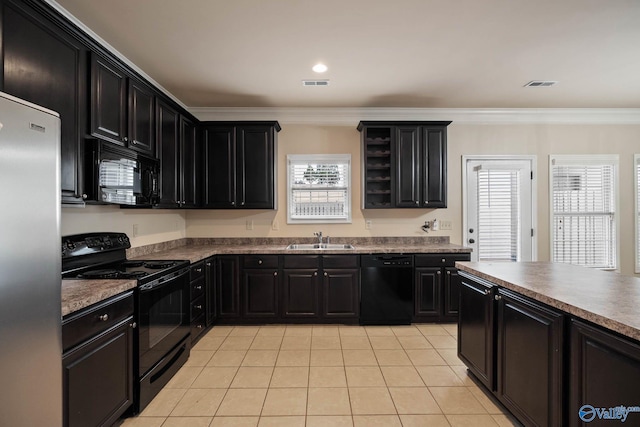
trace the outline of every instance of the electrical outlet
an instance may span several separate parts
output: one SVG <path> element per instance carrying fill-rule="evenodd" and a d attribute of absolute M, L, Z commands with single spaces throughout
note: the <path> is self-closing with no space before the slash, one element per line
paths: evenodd
<path fill-rule="evenodd" d="M 365 225 L 365 229 L 367 229 L 368 230 L 372 228 L 372 221 L 370 220 L 366 220 Z"/>
<path fill-rule="evenodd" d="M 452 221 L 447 220 L 444 220 L 440 221 L 440 230 L 452 230 Z"/>
<path fill-rule="evenodd" d="M 246 223 L 246 230 L 252 230 L 254 229 L 253 220 L 247 220 Z"/>
<path fill-rule="evenodd" d="M 139 225 L 137 224 L 133 224 L 132 229 L 132 236 L 135 237 L 139 235 Z"/>

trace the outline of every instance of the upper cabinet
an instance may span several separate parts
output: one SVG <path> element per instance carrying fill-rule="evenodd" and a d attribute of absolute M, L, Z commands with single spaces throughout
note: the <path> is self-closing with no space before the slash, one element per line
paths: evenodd
<path fill-rule="evenodd" d="M 90 134 L 95 137 L 128 147 L 148 155 L 154 155 L 155 125 L 155 100 L 154 93 L 150 87 L 138 80 L 130 76 L 120 67 L 114 63 L 96 54 L 91 54 L 91 109 Z"/>
<path fill-rule="evenodd" d="M 360 122 L 358 129 L 362 134 L 363 208 L 446 208 L 447 161 L 446 154 L 446 127 L 452 122 Z"/>
<path fill-rule="evenodd" d="M 277 133 L 280 129 L 278 122 L 202 122 L 202 133 L 204 156 L 203 180 L 204 192 L 203 208 L 232 209 L 239 208 L 250 209 L 275 209 L 276 195 L 276 155 Z"/>

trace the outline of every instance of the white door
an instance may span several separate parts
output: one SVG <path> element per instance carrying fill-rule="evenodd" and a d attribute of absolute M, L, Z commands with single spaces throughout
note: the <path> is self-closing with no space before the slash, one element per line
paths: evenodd
<path fill-rule="evenodd" d="M 535 164 L 535 157 L 502 157 L 496 158 L 464 156 L 463 161 L 464 180 L 466 184 L 466 196 L 464 202 L 464 230 L 463 234 L 464 244 L 472 248 L 472 261 L 535 261 L 535 242 L 533 225 L 535 214 L 534 192 L 535 182 L 532 172 Z"/>

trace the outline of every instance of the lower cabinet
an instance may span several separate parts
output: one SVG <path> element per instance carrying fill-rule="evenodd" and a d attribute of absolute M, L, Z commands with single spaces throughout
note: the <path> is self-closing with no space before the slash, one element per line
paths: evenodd
<path fill-rule="evenodd" d="M 133 337 L 135 325 L 133 318 L 134 306 L 133 292 L 127 292 L 91 307 L 63 320 L 62 330 L 63 350 L 63 377 L 64 427 L 88 427 L 112 425 L 133 404 Z"/>
<path fill-rule="evenodd" d="M 206 314 L 207 310 L 206 287 L 205 261 L 201 261 L 191 265 L 190 276 L 190 299 L 191 321 L 191 339 L 193 344 L 199 337 L 206 328 Z"/>
<path fill-rule="evenodd" d="M 205 286 L 206 308 L 206 322 L 207 326 L 213 325 L 217 318 L 217 296 L 215 283 L 216 277 L 216 260 L 213 256 L 204 260 L 205 264 Z"/>
<path fill-rule="evenodd" d="M 215 276 L 215 284 L 217 296 L 217 319 L 236 319 L 240 317 L 240 257 L 233 255 L 225 255 L 216 257 Z"/>
<path fill-rule="evenodd" d="M 283 257 L 282 299 L 283 301 L 282 314 L 283 318 L 300 318 L 315 319 L 319 318 L 320 312 L 320 256 L 310 255 L 292 255 Z"/>
<path fill-rule="evenodd" d="M 342 269 L 331 269 L 325 268 L 323 272 L 322 281 L 322 316 L 326 318 L 349 318 L 358 319 L 359 315 L 359 298 L 360 272 L 358 268 Z"/>
<path fill-rule="evenodd" d="M 277 255 L 243 256 L 243 264 L 241 298 L 243 302 L 241 315 L 246 318 L 275 318 L 279 317 L 279 288 L 278 259 Z"/>

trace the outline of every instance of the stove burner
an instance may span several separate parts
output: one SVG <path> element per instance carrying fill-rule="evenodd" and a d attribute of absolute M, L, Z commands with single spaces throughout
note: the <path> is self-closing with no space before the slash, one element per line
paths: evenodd
<path fill-rule="evenodd" d="M 85 279 L 109 279 L 118 278 L 121 274 L 118 270 L 110 269 L 104 269 L 102 270 L 94 270 L 88 271 L 78 275 L 78 278 Z"/>
<path fill-rule="evenodd" d="M 142 271 L 133 271 L 132 272 L 128 272 L 121 274 L 125 277 L 130 278 L 140 278 L 145 276 L 149 273 Z"/>
<path fill-rule="evenodd" d="M 160 269 L 167 268 L 171 267 L 175 265 L 175 261 L 144 261 L 144 266 L 151 269 Z"/>
<path fill-rule="evenodd" d="M 144 262 L 142 261 L 137 261 L 127 260 L 122 263 L 121 266 L 127 268 L 138 267 L 143 266 Z"/>

